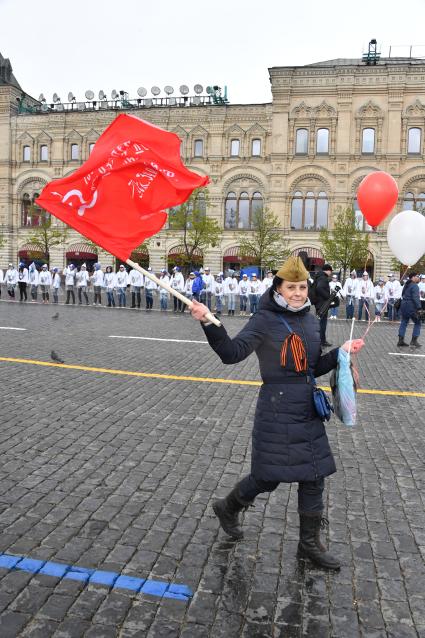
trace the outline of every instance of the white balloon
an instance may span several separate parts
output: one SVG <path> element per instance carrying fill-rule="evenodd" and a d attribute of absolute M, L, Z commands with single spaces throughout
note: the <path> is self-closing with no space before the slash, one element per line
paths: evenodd
<path fill-rule="evenodd" d="M 395 256 L 403 265 L 411 266 L 418 262 L 425 253 L 425 217 L 416 211 L 410 210 L 405 210 L 394 216 L 388 227 L 387 234 L 388 245 Z"/>

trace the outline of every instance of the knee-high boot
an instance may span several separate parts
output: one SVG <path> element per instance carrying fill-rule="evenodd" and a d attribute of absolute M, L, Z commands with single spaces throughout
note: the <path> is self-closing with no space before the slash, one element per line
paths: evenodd
<path fill-rule="evenodd" d="M 339 570 L 341 565 L 337 558 L 327 551 L 320 538 L 320 530 L 329 525 L 329 521 L 322 516 L 323 512 L 307 512 L 305 513 L 299 512 L 300 522 L 300 534 L 297 555 L 298 558 L 308 558 L 316 565 L 323 568 L 335 570 Z"/>
<path fill-rule="evenodd" d="M 242 539 L 243 537 L 243 532 L 240 526 L 239 518 L 239 514 L 243 509 L 247 509 L 254 502 L 244 500 L 239 493 L 239 484 L 237 484 L 225 498 L 221 499 L 215 500 L 212 505 L 214 512 L 218 518 L 222 528 L 228 535 L 237 540 Z"/>

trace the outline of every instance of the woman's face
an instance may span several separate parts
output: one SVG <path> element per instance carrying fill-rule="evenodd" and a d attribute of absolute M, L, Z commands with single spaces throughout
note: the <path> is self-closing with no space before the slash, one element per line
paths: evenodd
<path fill-rule="evenodd" d="M 284 281 L 277 287 L 277 292 L 281 295 L 290 306 L 294 308 L 300 308 L 306 303 L 308 295 L 308 288 L 307 281 L 295 282 Z"/>

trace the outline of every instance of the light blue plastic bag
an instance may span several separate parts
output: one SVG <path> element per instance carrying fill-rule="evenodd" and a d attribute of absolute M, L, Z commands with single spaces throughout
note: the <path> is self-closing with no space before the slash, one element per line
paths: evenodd
<path fill-rule="evenodd" d="M 357 413 L 356 406 L 356 394 L 357 388 L 354 376 L 353 369 L 349 354 L 339 347 L 337 368 L 331 372 L 330 383 L 332 392 L 335 414 L 343 424 L 350 427 L 355 426 Z"/>

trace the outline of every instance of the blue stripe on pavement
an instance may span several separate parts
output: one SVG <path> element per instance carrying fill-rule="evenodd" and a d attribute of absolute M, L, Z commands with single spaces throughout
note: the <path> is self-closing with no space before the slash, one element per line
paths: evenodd
<path fill-rule="evenodd" d="M 100 584 L 115 589 L 125 589 L 144 594 L 166 598 L 170 598 L 187 601 L 193 594 L 189 587 L 183 584 L 176 584 L 149 579 L 145 579 L 112 572 L 40 560 L 21 556 L 0 553 L 0 568 L 20 570 L 32 573 L 38 573 L 55 577 L 80 581 L 89 584 Z"/>

